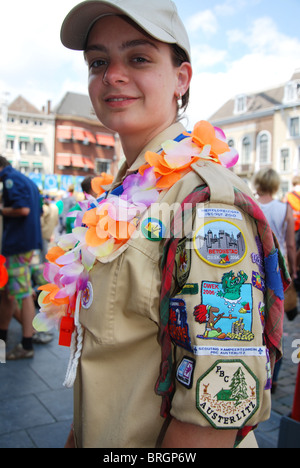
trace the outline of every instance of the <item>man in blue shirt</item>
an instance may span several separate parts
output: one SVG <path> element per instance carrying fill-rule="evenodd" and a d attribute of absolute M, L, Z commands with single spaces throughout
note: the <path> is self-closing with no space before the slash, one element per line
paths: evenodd
<path fill-rule="evenodd" d="M 34 250 L 42 249 L 42 240 L 40 219 L 41 211 L 40 195 L 37 186 L 28 178 L 12 167 L 5 157 L 0 156 L 0 180 L 3 184 L 3 208 L 0 208 L 0 214 L 3 218 L 2 254 L 6 257 L 6 266 L 9 276 L 8 284 L 1 292 L 0 315 L 0 339 L 6 341 L 8 328 L 15 309 L 15 300 L 22 302 L 21 316 L 23 331 L 23 341 L 7 355 L 6 359 L 10 360 L 34 357 L 32 341 L 33 332 L 32 321 L 35 315 L 35 309 L 32 292 L 30 265 Z"/>

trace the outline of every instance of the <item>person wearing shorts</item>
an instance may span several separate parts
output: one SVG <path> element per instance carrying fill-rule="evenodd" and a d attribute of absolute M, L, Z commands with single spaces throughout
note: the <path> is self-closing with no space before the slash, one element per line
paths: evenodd
<path fill-rule="evenodd" d="M 0 156 L 0 179 L 3 183 L 3 206 L 0 210 L 3 220 L 2 254 L 6 259 L 6 267 L 8 271 L 9 279 L 7 285 L 1 290 L 0 317 L 0 339 L 6 342 L 9 325 L 14 313 L 18 301 L 21 309 L 20 318 L 23 334 L 22 341 L 12 351 L 7 354 L 6 359 L 11 360 L 27 358 L 32 358 L 34 354 L 32 339 L 34 332 L 32 322 L 35 315 L 35 307 L 32 292 L 31 273 L 30 264 L 35 250 L 40 250 L 42 246 L 41 223 L 40 224 L 41 210 L 40 196 L 37 186 L 28 178 L 12 167 L 5 157 Z"/>

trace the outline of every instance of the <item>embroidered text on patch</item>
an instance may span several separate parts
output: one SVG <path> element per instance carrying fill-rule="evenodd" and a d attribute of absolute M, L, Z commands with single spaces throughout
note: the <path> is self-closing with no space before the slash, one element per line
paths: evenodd
<path fill-rule="evenodd" d="M 212 426 L 218 429 L 239 429 L 245 426 L 257 410 L 259 406 L 259 383 L 257 378 L 242 360 L 219 360 L 197 381 L 197 398 L 196 405 L 201 414 L 207 419 Z"/>

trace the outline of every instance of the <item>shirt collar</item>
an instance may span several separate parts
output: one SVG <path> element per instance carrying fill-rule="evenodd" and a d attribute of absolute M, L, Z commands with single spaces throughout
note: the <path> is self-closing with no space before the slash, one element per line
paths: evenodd
<path fill-rule="evenodd" d="M 177 122 L 166 129 L 155 137 L 145 146 L 130 168 L 125 160 L 114 180 L 113 184 L 111 185 L 111 189 L 115 188 L 122 183 L 125 178 L 129 175 L 136 172 L 145 162 L 145 155 L 147 151 L 150 151 L 158 153 L 162 149 L 161 146 L 162 143 L 168 140 L 172 140 L 185 131 L 186 131 L 185 127 L 179 122 Z"/>

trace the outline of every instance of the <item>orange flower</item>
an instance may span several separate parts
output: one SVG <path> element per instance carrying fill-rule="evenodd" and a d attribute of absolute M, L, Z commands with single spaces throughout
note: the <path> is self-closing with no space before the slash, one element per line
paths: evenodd
<path fill-rule="evenodd" d="M 144 174 L 145 170 L 149 168 L 149 165 L 154 168 L 154 172 L 158 180 L 156 184 L 156 189 L 161 190 L 166 189 L 171 187 L 187 173 L 191 170 L 191 165 L 200 158 L 194 157 L 186 164 L 177 168 L 171 167 L 169 165 L 164 158 L 165 152 L 158 154 L 151 152 L 146 152 L 145 158 L 148 163 L 140 167 L 139 171 L 142 176 Z"/>
<path fill-rule="evenodd" d="M 69 304 L 69 298 L 67 297 L 59 299 L 56 299 L 55 296 L 60 292 L 60 288 L 58 286 L 49 283 L 38 288 L 40 290 L 49 292 L 49 294 L 44 298 L 43 303 L 44 305 L 52 303 L 59 306 L 60 305 Z"/>
<path fill-rule="evenodd" d="M 218 156 L 224 153 L 229 151 L 229 147 L 227 143 L 217 138 L 215 129 L 209 122 L 205 121 L 201 121 L 196 124 L 192 133 L 192 138 L 195 143 L 203 149 L 205 145 L 210 145 L 211 149 L 210 154 L 219 159 Z"/>
<path fill-rule="evenodd" d="M 106 190 L 104 187 L 110 185 L 113 181 L 113 176 L 109 174 L 105 173 L 102 173 L 100 177 L 96 177 L 91 181 L 92 190 L 97 194 L 97 198 L 98 197 L 103 194 Z"/>
<path fill-rule="evenodd" d="M 132 223 L 124 221 L 118 221 L 113 219 L 108 215 L 107 206 L 109 204 L 104 204 L 100 212 L 99 211 L 99 207 L 88 211 L 84 214 L 83 223 L 89 228 L 86 234 L 86 244 L 91 247 L 97 247 L 103 244 L 110 239 L 114 238 L 116 243 L 124 243 L 131 237 L 136 228 L 136 226 Z"/>
<path fill-rule="evenodd" d="M 56 261 L 59 257 L 63 256 L 66 252 L 61 248 L 57 246 L 55 246 L 49 250 L 46 256 L 46 259 L 51 263 L 57 264 Z"/>

